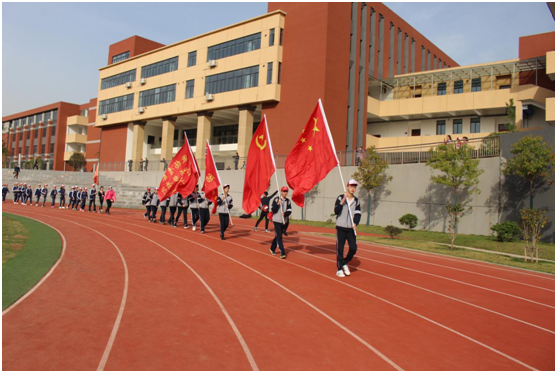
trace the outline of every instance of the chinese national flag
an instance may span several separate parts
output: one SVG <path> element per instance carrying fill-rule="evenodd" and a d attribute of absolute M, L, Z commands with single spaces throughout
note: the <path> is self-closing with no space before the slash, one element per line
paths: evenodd
<path fill-rule="evenodd" d="M 185 143 L 179 151 L 173 158 L 168 167 L 161 181 L 158 192 L 159 199 L 162 201 L 179 192 L 185 197 L 192 193 L 199 180 L 199 173 L 196 160 L 192 153 L 187 136 L 184 133 L 185 139 Z"/>
<path fill-rule="evenodd" d="M 251 214 L 257 209 L 261 202 L 261 194 L 268 189 L 270 179 L 276 169 L 267 125 L 266 117 L 264 117 L 252 138 L 248 153 L 246 165 L 246 170 L 242 205 L 243 209 L 247 214 Z"/>
<path fill-rule="evenodd" d="M 218 192 L 218 188 L 221 184 L 220 179 L 210 148 L 209 142 L 207 140 L 206 148 L 206 152 L 205 161 L 206 165 L 205 174 L 205 180 L 201 191 L 205 192 L 205 198 L 213 202 L 214 207 L 212 211 L 213 215 L 216 211 L 217 205 Z"/>
<path fill-rule="evenodd" d="M 285 170 L 286 179 L 288 184 L 293 191 L 292 200 L 300 207 L 304 207 L 304 193 L 308 192 L 318 183 L 325 178 L 329 171 L 338 165 L 338 160 L 323 108 L 320 100 L 319 100 L 297 143 L 286 159 Z"/>

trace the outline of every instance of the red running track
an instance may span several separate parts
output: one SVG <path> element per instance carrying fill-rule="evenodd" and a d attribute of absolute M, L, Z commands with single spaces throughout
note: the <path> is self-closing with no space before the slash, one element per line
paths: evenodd
<path fill-rule="evenodd" d="M 114 209 L 111 216 L 65 210 L 5 204 L 4 211 L 34 218 L 58 229 L 67 241 L 66 253 L 50 277 L 21 303 L 3 315 L 3 369 L 9 370 L 397 370 L 555 370 L 555 276 L 506 267 L 360 242 L 358 252 L 352 263 L 352 276 L 342 279 L 336 277 L 334 238 L 304 234 L 317 228 L 291 225 L 291 235 L 284 239 L 288 257 L 283 261 L 267 252 L 273 235 L 252 231 L 254 222 L 235 218 L 224 242 L 218 236 L 218 220 L 213 215 L 205 235 L 189 230 L 149 223 L 143 219 L 141 210 Z"/>

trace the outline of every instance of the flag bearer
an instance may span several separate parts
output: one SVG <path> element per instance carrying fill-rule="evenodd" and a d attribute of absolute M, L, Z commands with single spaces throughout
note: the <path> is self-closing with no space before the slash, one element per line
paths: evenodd
<path fill-rule="evenodd" d="M 284 224 L 288 222 L 288 219 L 292 211 L 291 206 L 291 201 L 287 198 L 288 192 L 288 187 L 285 186 L 281 188 L 281 195 L 273 200 L 271 210 L 273 214 L 272 220 L 275 230 L 275 237 L 272 242 L 271 246 L 270 251 L 272 255 L 276 255 L 275 251 L 278 244 L 281 253 L 280 258 L 285 260 L 286 254 L 282 239 Z"/>
<path fill-rule="evenodd" d="M 197 200 L 199 208 L 199 212 L 200 228 L 202 234 L 205 233 L 205 227 L 209 221 L 210 219 L 210 214 L 209 207 L 212 203 L 211 201 L 205 198 L 206 197 L 204 192 L 199 192 L 201 193 L 197 193 L 198 197 Z"/>
<path fill-rule="evenodd" d="M 15 183 L 13 187 L 12 188 L 12 192 L 14 195 L 14 204 L 19 204 L 20 195 L 19 190 L 19 183 Z"/>
<path fill-rule="evenodd" d="M 176 218 L 175 225 L 177 224 L 182 213 L 184 216 L 184 228 L 187 229 L 189 228 L 188 224 L 187 215 L 187 210 L 190 204 L 188 199 L 184 197 L 180 194 L 180 197 L 178 198 L 177 209 L 177 216 Z"/>
<path fill-rule="evenodd" d="M 57 190 L 56 185 L 53 185 L 53 189 L 51 190 L 50 195 L 52 201 L 51 206 L 51 208 L 55 208 L 55 202 L 58 191 Z"/>
<path fill-rule="evenodd" d="M 269 232 L 268 228 L 269 222 L 268 214 L 269 212 L 269 205 L 271 200 L 278 192 L 278 190 L 269 196 L 267 191 L 265 191 L 263 195 L 261 197 L 261 204 L 260 206 L 261 214 L 254 228 L 254 231 L 257 231 L 257 228 L 260 222 L 264 219 L 266 220 L 265 223 L 265 232 Z"/>
<path fill-rule="evenodd" d="M 6 197 L 9 192 L 9 188 L 7 183 L 4 183 L 2 189 L 2 202 L 5 202 Z"/>
<path fill-rule="evenodd" d="M 84 212 L 85 205 L 88 198 L 88 194 L 87 187 L 84 187 L 81 193 L 80 194 L 80 211 L 83 212 Z"/>
<path fill-rule="evenodd" d="M 92 184 L 92 186 L 91 190 L 89 194 L 89 212 L 91 212 L 91 206 L 93 206 L 93 210 L 96 214 L 96 200 L 97 194 L 96 185 L 94 184 Z"/>
<path fill-rule="evenodd" d="M 176 227 L 176 223 L 175 216 L 178 203 L 178 201 L 181 197 L 181 193 L 176 193 L 170 197 L 169 200 L 170 217 L 169 221 L 169 225 Z"/>
<path fill-rule="evenodd" d="M 154 192 L 151 195 L 151 199 L 149 203 L 150 207 L 150 211 L 149 220 L 151 222 L 156 223 L 156 219 L 157 207 L 158 207 L 160 203 L 158 195 L 158 188 L 155 188 Z"/>
<path fill-rule="evenodd" d="M 167 208 L 169 205 L 169 197 L 161 202 L 160 203 L 161 210 L 160 221 L 161 224 L 164 225 L 166 224 L 166 212 Z"/>
<path fill-rule="evenodd" d="M 43 198 L 43 202 L 42 207 L 45 207 L 46 200 L 48 195 L 48 184 L 45 184 L 41 191 L 41 194 Z"/>
<path fill-rule="evenodd" d="M 61 185 L 60 189 L 58 192 L 60 195 L 59 208 L 62 209 L 66 209 L 66 193 L 65 186 L 63 185 Z"/>
<path fill-rule="evenodd" d="M 35 190 L 34 194 L 36 199 L 36 203 L 35 206 L 38 207 L 40 201 L 41 193 L 42 187 L 41 189 L 41 184 L 38 184 L 36 189 Z M 32 205 L 32 200 L 31 203 Z"/>
<path fill-rule="evenodd" d="M 356 237 L 355 232 L 361 217 L 361 210 L 358 198 L 354 194 L 358 183 L 352 179 L 347 183 L 347 191 L 337 197 L 335 204 L 334 212 L 337 216 L 336 222 L 337 238 L 337 271 L 336 276 L 341 277 L 350 276 L 350 272 L 347 264 L 352 260 L 357 250 Z M 344 248 L 346 240 L 348 241 L 349 249 L 347 256 L 344 258 Z"/>
<path fill-rule="evenodd" d="M 199 207 L 198 198 L 199 190 L 198 185 L 196 185 L 193 193 L 189 196 L 188 197 L 190 208 L 192 215 L 192 223 L 193 227 L 192 230 L 195 231 L 196 229 L 196 224 L 199 219 Z"/>
<path fill-rule="evenodd" d="M 151 189 L 147 187 L 146 191 L 143 196 L 142 200 L 142 204 L 146 207 L 146 211 L 144 214 L 144 218 L 149 219 L 150 215 L 150 203 L 152 196 Z"/>
<path fill-rule="evenodd" d="M 219 216 L 220 224 L 220 234 L 221 240 L 224 240 L 224 234 L 229 224 L 229 211 L 233 206 L 233 200 L 229 193 L 230 187 L 228 183 L 223 186 L 223 193 L 217 199 L 217 212 Z"/>

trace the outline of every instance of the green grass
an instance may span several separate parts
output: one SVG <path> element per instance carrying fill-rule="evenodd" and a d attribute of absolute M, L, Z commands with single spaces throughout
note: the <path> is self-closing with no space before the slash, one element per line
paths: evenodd
<path fill-rule="evenodd" d="M 2 238 L 3 263 L 2 268 L 2 309 L 6 309 L 35 285 L 50 269 L 60 256 L 62 245 L 61 237 L 55 230 L 37 221 L 6 213 L 2 213 L 2 227 L 3 231 Z M 27 231 L 27 236 L 23 233 Z"/>

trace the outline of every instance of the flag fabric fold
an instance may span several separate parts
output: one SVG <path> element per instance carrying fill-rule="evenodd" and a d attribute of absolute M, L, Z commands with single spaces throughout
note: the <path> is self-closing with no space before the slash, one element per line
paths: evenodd
<path fill-rule="evenodd" d="M 248 215 L 257 210 L 261 202 L 261 196 L 269 187 L 271 177 L 276 170 L 267 124 L 266 117 L 264 116 L 252 138 L 247 157 L 242 208 Z"/>
<path fill-rule="evenodd" d="M 168 167 L 162 179 L 158 191 L 159 200 L 162 201 L 179 192 L 185 197 L 192 193 L 199 180 L 199 169 L 195 158 L 191 150 L 187 136 L 184 131 L 185 142 L 179 151 L 173 158 Z"/>
<path fill-rule="evenodd" d="M 206 144 L 205 161 L 205 180 L 202 189 L 203 192 L 205 192 L 205 198 L 213 202 L 213 208 L 212 213 L 216 213 L 218 193 L 218 188 L 221 184 L 220 177 L 214 161 L 208 140 Z"/>
<path fill-rule="evenodd" d="M 286 179 L 289 186 L 293 190 L 292 199 L 298 206 L 303 207 L 305 203 L 304 194 L 309 191 L 318 183 L 327 176 L 332 169 L 338 165 L 338 160 L 321 101 L 320 99 L 301 134 L 295 146 L 286 159 L 285 170 Z"/>
<path fill-rule="evenodd" d="M 94 175 L 94 184 L 99 185 L 99 167 L 100 163 L 97 163 Z"/>

